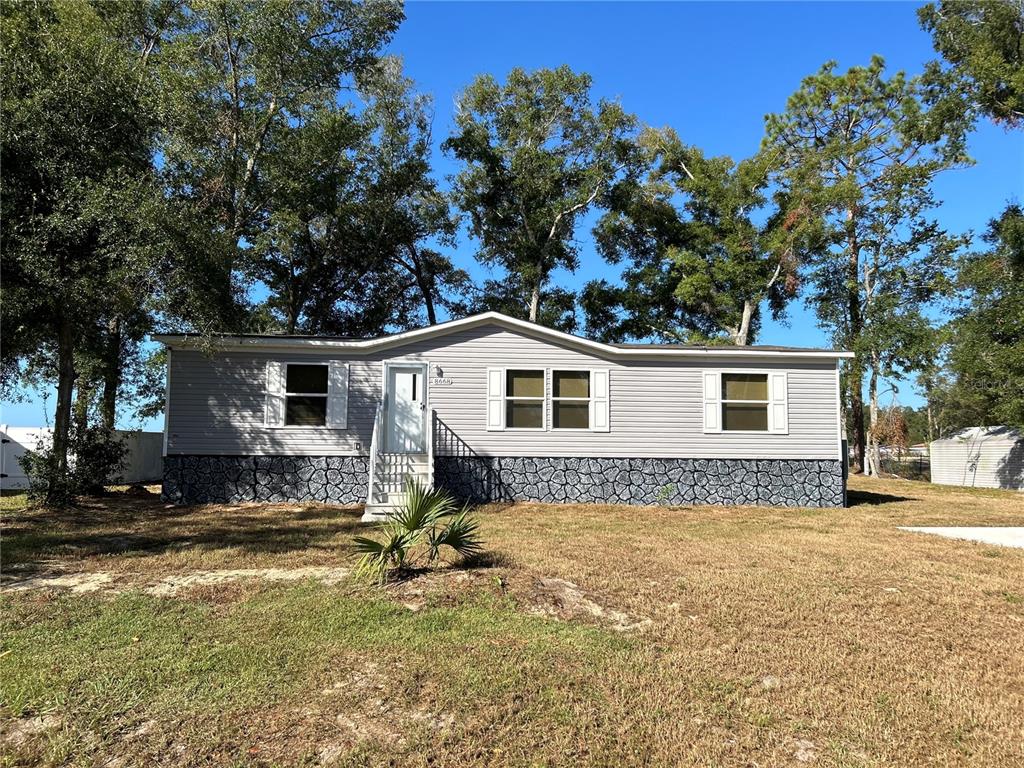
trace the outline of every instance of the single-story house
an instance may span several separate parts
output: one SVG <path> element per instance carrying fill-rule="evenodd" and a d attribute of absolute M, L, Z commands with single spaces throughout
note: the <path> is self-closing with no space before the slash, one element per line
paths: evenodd
<path fill-rule="evenodd" d="M 930 444 L 931 462 L 931 481 L 936 484 L 1003 489 L 1024 491 L 1024 432 L 1005 426 L 966 428 Z"/>
<path fill-rule="evenodd" d="M 844 506 L 845 484 L 838 363 L 849 352 L 772 346 L 713 346 L 600 343 L 492 312 L 374 339 L 271 335 L 224 335 L 211 342 L 186 335 L 156 335 L 168 350 L 164 494 L 172 502 L 305 501 L 365 504 L 369 520 L 387 513 L 400 499 L 408 476 L 472 501 L 519 500 L 640 504 L 745 504 L 828 507 Z"/>

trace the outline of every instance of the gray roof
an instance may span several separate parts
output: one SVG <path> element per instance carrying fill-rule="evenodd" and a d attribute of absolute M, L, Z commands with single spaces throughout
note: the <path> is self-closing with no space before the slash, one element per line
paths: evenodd
<path fill-rule="evenodd" d="M 1008 442 L 1012 443 L 1024 441 L 1024 433 L 1010 426 L 978 426 L 963 429 L 944 438 L 934 441 L 939 442 L 947 441 L 954 442 Z"/>
<path fill-rule="evenodd" d="M 697 350 L 701 351 L 712 350 L 745 349 L 784 352 L 805 352 L 828 353 L 838 353 L 842 350 L 826 348 L 799 347 L 775 345 L 750 345 L 742 346 L 726 344 L 711 344 L 707 345 L 672 343 L 630 343 L 613 343 L 609 346 L 631 349 L 666 349 Z"/>
<path fill-rule="evenodd" d="M 668 355 L 708 355 L 718 357 L 735 357 L 784 355 L 839 358 L 852 357 L 852 353 L 836 350 L 778 346 L 685 345 L 681 344 L 609 344 L 566 333 L 496 312 L 487 312 L 427 327 L 374 338 L 361 339 L 339 336 L 323 336 L 288 334 L 217 334 L 212 340 L 215 346 L 301 347 L 313 349 L 344 348 L 354 351 L 385 348 L 398 345 L 414 339 L 440 336 L 456 330 L 491 323 L 521 332 L 600 352 L 607 355 L 620 357 Z M 196 334 L 154 334 L 152 339 L 171 346 L 203 345 L 204 339 Z"/>

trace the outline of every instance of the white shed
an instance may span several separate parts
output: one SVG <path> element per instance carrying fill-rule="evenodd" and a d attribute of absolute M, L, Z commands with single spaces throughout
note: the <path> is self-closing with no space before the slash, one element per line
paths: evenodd
<path fill-rule="evenodd" d="M 931 443 L 930 448 L 931 482 L 938 484 L 1018 490 L 1024 490 L 1024 433 L 1008 427 L 972 427 Z"/>

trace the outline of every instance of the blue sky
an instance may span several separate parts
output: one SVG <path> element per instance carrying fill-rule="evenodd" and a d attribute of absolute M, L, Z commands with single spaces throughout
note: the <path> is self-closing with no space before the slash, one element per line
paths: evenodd
<path fill-rule="evenodd" d="M 781 110 L 802 79 L 833 58 L 842 69 L 867 63 L 873 53 L 884 55 L 890 69 L 918 73 L 934 55 L 928 36 L 918 28 L 914 3 L 625 3 L 411 2 L 406 7 L 407 17 L 388 50 L 404 58 L 406 73 L 435 98 L 434 138 L 438 145 L 451 131 L 453 106 L 458 93 L 479 73 L 490 73 L 500 79 L 515 66 L 531 69 L 566 64 L 593 77 L 595 97 L 615 98 L 648 125 L 674 127 L 684 141 L 701 147 L 706 153 L 745 157 L 756 150 L 762 135 L 764 114 Z M 1013 134 L 982 120 L 969 140 L 976 166 L 946 173 L 935 184 L 941 224 L 952 232 L 978 231 L 1010 200 L 1024 200 L 1024 133 Z M 759 343 L 810 346 L 828 346 L 827 334 L 816 326 L 813 316 L 798 303 L 791 309 L 789 327 L 768 321 Z M 575 275 L 556 275 L 560 283 L 574 287 L 594 278 L 616 274 L 595 253 L 588 232 L 581 232 L 582 267 Z M 39 425 L 45 418 L 42 397 L 32 396 L 28 402 L 3 407 L 0 422 L 24 426 Z M 471 241 L 462 241 L 454 259 L 477 274 Z M 438 151 L 434 165 L 439 177 L 455 172 L 454 164 Z M 918 406 L 921 401 L 908 384 L 901 387 L 899 402 Z M 145 428 L 161 429 L 162 419 L 145 423 Z M 52 415 L 52 394 L 45 409 Z"/>

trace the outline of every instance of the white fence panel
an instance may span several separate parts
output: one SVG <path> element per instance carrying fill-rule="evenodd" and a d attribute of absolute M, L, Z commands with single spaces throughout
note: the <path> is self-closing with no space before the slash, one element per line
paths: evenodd
<path fill-rule="evenodd" d="M 50 443 L 52 439 L 52 429 L 43 427 L 8 427 L 4 424 L 0 429 L 0 449 L 0 490 L 26 489 L 30 483 L 19 459 L 28 451 L 33 451 Z M 116 430 L 115 434 L 122 439 L 126 446 L 125 465 L 118 478 L 108 478 L 108 482 L 135 483 L 158 482 L 162 477 L 162 445 L 163 433 Z"/>

